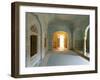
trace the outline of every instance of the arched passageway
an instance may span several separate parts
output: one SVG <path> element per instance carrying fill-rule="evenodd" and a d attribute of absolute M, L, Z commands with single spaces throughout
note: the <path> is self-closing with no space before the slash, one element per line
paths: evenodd
<path fill-rule="evenodd" d="M 69 46 L 69 42 L 68 33 L 63 31 L 58 31 L 53 33 L 52 46 L 53 50 L 60 51 L 68 50 Z"/>

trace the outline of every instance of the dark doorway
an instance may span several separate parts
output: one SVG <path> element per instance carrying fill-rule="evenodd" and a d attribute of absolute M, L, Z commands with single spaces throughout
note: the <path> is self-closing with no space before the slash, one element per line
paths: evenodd
<path fill-rule="evenodd" d="M 31 57 L 35 55 L 37 52 L 37 35 L 31 35 L 30 38 L 30 55 Z"/>

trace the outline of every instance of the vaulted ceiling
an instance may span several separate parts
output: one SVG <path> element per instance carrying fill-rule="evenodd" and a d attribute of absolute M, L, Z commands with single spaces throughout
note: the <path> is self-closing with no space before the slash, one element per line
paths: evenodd
<path fill-rule="evenodd" d="M 88 26 L 89 24 L 89 15 L 79 15 L 75 14 L 77 15 L 73 14 L 57 14 L 43 13 L 37 13 L 36 15 L 43 19 L 48 26 L 51 27 L 48 25 L 57 24 L 60 22 L 65 23 L 65 24 L 68 23 L 73 24 L 72 28 L 73 26 L 73 28 L 77 27 Z"/>

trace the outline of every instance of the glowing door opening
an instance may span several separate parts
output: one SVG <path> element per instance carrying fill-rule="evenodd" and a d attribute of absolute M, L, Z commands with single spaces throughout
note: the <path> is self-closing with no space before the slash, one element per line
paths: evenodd
<path fill-rule="evenodd" d="M 64 36 L 63 35 L 59 35 L 59 48 L 58 49 L 62 51 L 62 49 L 63 51 L 65 47 L 64 44 Z"/>
<path fill-rule="evenodd" d="M 55 51 L 63 51 L 68 50 L 69 46 L 68 43 L 69 45 L 68 33 L 63 31 L 58 31 L 53 33 L 52 45 L 52 49 Z"/>

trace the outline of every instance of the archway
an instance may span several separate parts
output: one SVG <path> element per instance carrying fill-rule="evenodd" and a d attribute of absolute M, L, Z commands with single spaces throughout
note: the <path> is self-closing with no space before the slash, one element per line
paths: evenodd
<path fill-rule="evenodd" d="M 58 31 L 53 33 L 52 46 L 53 50 L 58 51 L 63 51 L 68 50 L 68 46 L 69 48 L 68 43 L 69 45 L 68 33 L 63 31 Z"/>
<path fill-rule="evenodd" d="M 85 30 L 84 37 L 84 55 L 87 56 L 87 50 L 86 52 L 87 48 L 86 49 L 87 45 L 86 47 L 87 42 L 86 44 L 87 40 L 87 35 L 89 30 L 89 26 L 87 26 Z"/>
<path fill-rule="evenodd" d="M 28 12 L 26 15 L 26 25 L 27 23 L 26 28 L 26 38 L 25 36 L 26 42 L 26 64 L 25 62 L 26 66 L 27 67 L 31 67 L 39 64 L 42 60 L 42 30 L 41 23 L 38 16 L 32 13 Z"/>

